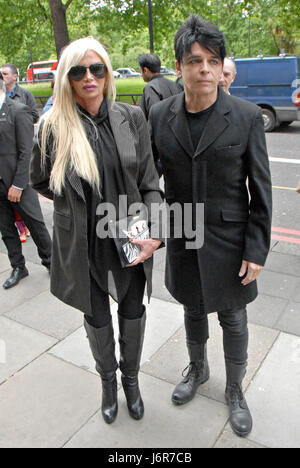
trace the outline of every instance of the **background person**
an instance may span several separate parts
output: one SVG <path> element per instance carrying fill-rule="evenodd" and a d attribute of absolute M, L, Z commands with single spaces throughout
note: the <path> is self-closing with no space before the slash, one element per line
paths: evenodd
<path fill-rule="evenodd" d="M 54 94 L 55 78 L 56 71 L 54 71 L 52 72 L 54 76 L 51 82 L 51 84 L 52 94 L 48 100 L 42 111 L 42 115 L 44 114 L 52 108 L 54 99 Z"/>
<path fill-rule="evenodd" d="M 15 221 L 14 207 L 31 231 L 31 235 L 37 247 L 43 265 L 49 270 L 51 265 L 51 252 L 52 244 L 50 236 L 46 228 L 38 199 L 37 193 L 29 185 L 29 167 L 33 142 L 33 136 L 34 128 L 30 111 L 28 107 L 6 97 L 4 84 L 0 72 L 0 105 L 1 109 L 0 128 L 0 228 L 3 241 L 7 249 L 10 262 L 13 269 L 11 276 L 3 285 L 4 289 L 9 289 L 17 285 L 21 279 L 25 278 L 29 273 L 25 265 L 25 259 L 22 253 L 22 247 Z"/>
<path fill-rule="evenodd" d="M 134 203 L 145 203 L 150 213 L 152 203 L 162 203 L 157 174 L 154 165 L 147 125 L 141 109 L 121 103 L 114 103 L 116 92 L 112 68 L 108 54 L 99 42 L 91 38 L 85 38 L 74 42 L 64 49 L 59 64 L 56 77 L 54 105 L 51 112 L 45 114 L 39 133 L 39 140 L 34 147 L 31 173 L 33 185 L 41 194 L 54 199 L 53 262 L 51 272 L 51 290 L 54 295 L 66 303 L 82 311 L 85 315 L 84 323 L 90 345 L 102 383 L 102 414 L 106 423 L 112 423 L 117 416 L 118 411 L 116 371 L 118 366 L 115 354 L 115 344 L 110 305 L 110 295 L 119 303 L 118 311 L 120 338 L 120 367 L 122 374 L 122 382 L 130 415 L 133 419 L 141 419 L 145 411 L 139 388 L 138 376 L 145 332 L 146 312 L 143 302 L 146 280 L 150 297 L 153 263 L 152 253 L 161 245 L 161 240 L 149 239 L 140 242 L 141 254 L 130 268 L 122 268 L 114 240 L 108 237 L 104 239 L 96 236 L 97 208 L 102 203 L 110 203 L 118 212 L 118 219 L 128 217 L 127 209 Z M 128 205 L 124 210 L 118 211 L 119 200 L 122 195 L 128 195 Z"/>
<path fill-rule="evenodd" d="M 166 78 L 160 73 L 161 67 L 161 62 L 159 58 L 156 54 L 144 54 L 138 57 L 138 62 L 143 80 L 147 83 L 143 91 L 143 95 L 140 104 L 147 120 L 148 120 L 149 113 L 152 105 L 171 96 L 182 92 L 182 90 L 178 84 Z"/>
<path fill-rule="evenodd" d="M 236 65 L 233 59 L 229 58 L 230 57 L 225 57 L 223 67 L 223 71 L 221 76 L 220 85 L 227 94 L 231 94 L 229 90 L 236 77 L 237 73 Z"/>
<path fill-rule="evenodd" d="M 22 103 L 28 106 L 31 112 L 34 125 L 39 119 L 39 114 L 35 99 L 32 93 L 28 90 L 19 86 L 17 83 L 18 79 L 18 71 L 15 65 L 11 64 L 2 65 L 1 70 L 6 88 L 6 93 L 7 97 L 8 97 L 16 102 Z"/>

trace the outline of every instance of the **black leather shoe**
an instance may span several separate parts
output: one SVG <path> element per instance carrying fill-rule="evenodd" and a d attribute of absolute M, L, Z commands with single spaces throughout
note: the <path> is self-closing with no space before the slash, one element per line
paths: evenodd
<path fill-rule="evenodd" d="M 120 361 L 121 379 L 124 391 L 126 397 L 129 414 L 133 419 L 138 420 L 142 419 L 144 415 L 144 404 L 140 393 L 138 377 L 143 346 L 146 321 L 146 310 L 143 305 L 143 313 L 142 318 L 130 320 L 119 315 L 119 327 L 120 333 L 119 337 L 120 349 Z"/>
<path fill-rule="evenodd" d="M 226 360 L 226 366 L 227 380 L 225 396 L 229 408 L 230 418 L 230 424 L 234 432 L 241 437 L 245 437 L 250 434 L 253 424 L 252 417 L 242 390 L 242 382 L 246 373 L 247 363 L 239 365 L 230 362 Z"/>
<path fill-rule="evenodd" d="M 107 424 L 112 424 L 115 420 L 117 416 L 118 412 L 117 388 L 117 380 L 115 372 L 108 375 L 106 379 L 102 378 L 102 415 L 104 419 Z"/>
<path fill-rule="evenodd" d="M 112 424 L 115 420 L 118 413 L 117 384 L 116 371 L 118 367 L 115 355 L 115 347 L 114 332 L 112 322 L 111 320 L 107 326 L 100 328 L 95 328 L 91 325 L 85 319 L 84 323 L 92 353 L 96 362 L 96 370 L 100 375 L 102 383 L 102 413 L 104 420 L 107 424 Z"/>
<path fill-rule="evenodd" d="M 126 397 L 129 414 L 133 419 L 138 420 L 142 419 L 144 415 L 144 404 L 140 393 L 138 380 L 138 376 L 127 376 L 121 375 L 121 379 L 124 391 Z"/>
<path fill-rule="evenodd" d="M 245 437 L 249 435 L 252 429 L 253 424 L 251 415 L 241 388 L 238 384 L 227 387 L 225 395 L 227 403 L 229 408 L 230 414 L 230 424 L 234 432 L 240 437 Z"/>
<path fill-rule="evenodd" d="M 209 366 L 206 358 L 205 359 L 197 362 L 192 362 L 183 372 L 184 380 L 177 385 L 172 395 L 172 402 L 176 405 L 182 405 L 187 403 L 193 399 L 199 386 L 203 384 L 209 380 L 210 374 Z M 184 376 L 184 372 L 188 369 L 188 372 L 186 376 Z"/>
<path fill-rule="evenodd" d="M 21 267 L 16 267 L 18 268 L 13 269 L 12 273 L 9 279 L 7 279 L 3 285 L 3 288 L 7 290 L 8 289 L 12 288 L 18 284 L 21 280 L 29 275 L 29 273 L 26 267 L 20 268 Z"/>

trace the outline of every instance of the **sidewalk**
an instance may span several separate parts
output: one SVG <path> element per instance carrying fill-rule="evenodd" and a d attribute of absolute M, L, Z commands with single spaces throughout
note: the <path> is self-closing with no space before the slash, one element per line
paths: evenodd
<path fill-rule="evenodd" d="M 257 301 L 249 306 L 250 338 L 248 375 L 245 381 L 246 397 L 254 419 L 253 431 L 247 439 L 240 439 L 233 434 L 228 424 L 228 412 L 224 398 L 225 376 L 222 348 L 222 335 L 215 313 L 210 316 L 210 338 L 208 352 L 212 376 L 205 385 L 201 386 L 195 399 L 184 407 L 174 407 L 169 399 L 175 385 L 180 379 L 182 371 L 188 363 L 185 341 L 182 307 L 171 298 L 164 286 L 164 251 L 159 251 L 155 256 L 154 298 L 147 310 L 148 318 L 140 381 L 145 407 L 145 418 L 137 423 L 128 416 L 123 390 L 119 389 L 119 417 L 111 427 L 104 423 L 100 411 L 101 387 L 82 324 L 82 314 L 58 301 L 49 292 L 49 277 L 45 268 L 40 266 L 34 243 L 30 240 L 23 246 L 31 275 L 10 291 L 0 290 L 0 447 L 54 447 L 165 448 L 222 447 L 259 448 L 300 447 L 300 246 L 274 241 L 267 265 L 259 281 L 260 295 Z M 4 246 L 0 240 L 0 286 L 9 275 L 10 267 Z M 48 227 L 51 226 L 52 204 L 41 201 Z M 116 323 L 116 304 L 113 304 L 113 315 Z"/>

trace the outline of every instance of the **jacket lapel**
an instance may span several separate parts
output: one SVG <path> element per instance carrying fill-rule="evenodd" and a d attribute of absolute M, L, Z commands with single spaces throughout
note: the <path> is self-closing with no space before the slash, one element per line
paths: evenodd
<path fill-rule="evenodd" d="M 228 126 L 230 122 L 227 116 L 231 109 L 230 105 L 227 101 L 227 96 L 223 90 L 219 86 L 219 95 L 214 108 L 210 116 L 204 131 L 198 145 L 196 152 L 194 156 L 196 157 L 202 154 L 208 147 L 212 145 Z"/>
<path fill-rule="evenodd" d="M 69 164 L 66 171 L 66 176 L 71 186 L 84 201 L 86 201 L 82 185 L 81 180 L 77 173 L 76 174 L 75 170 L 71 170 Z"/>
<path fill-rule="evenodd" d="M 118 151 L 122 168 L 125 185 L 128 193 L 130 194 L 132 182 L 131 184 L 132 177 L 135 177 L 135 173 L 133 173 L 133 167 L 136 167 L 136 152 L 134 144 L 134 140 L 132 134 L 130 130 L 129 123 L 124 116 L 117 107 L 117 104 L 112 108 L 109 102 L 109 118 L 112 130 L 114 136 Z"/>
<path fill-rule="evenodd" d="M 178 142 L 183 148 L 188 155 L 192 158 L 194 153 L 193 145 L 188 124 L 185 113 L 185 93 L 180 93 L 177 97 L 170 109 L 170 117 L 168 121 L 174 135 Z"/>

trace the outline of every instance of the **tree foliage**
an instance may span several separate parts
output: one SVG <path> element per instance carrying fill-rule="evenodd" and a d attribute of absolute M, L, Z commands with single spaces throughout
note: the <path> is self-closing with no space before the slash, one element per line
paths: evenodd
<path fill-rule="evenodd" d="M 148 0 L 0 0 L 0 54 L 3 60 L 13 62 L 24 72 L 30 60 L 45 60 L 56 57 L 57 53 L 50 7 L 50 3 L 60 4 L 65 7 L 66 21 L 70 41 L 88 35 L 94 35 L 108 47 L 115 68 L 122 66 L 137 66 L 136 57 L 141 53 L 149 50 L 148 21 Z M 228 53 L 232 52 L 237 56 L 257 55 L 260 50 L 267 55 L 278 54 L 282 48 L 291 53 L 300 53 L 300 20 L 298 0 L 152 0 L 155 51 L 160 55 L 165 65 L 172 66 L 174 61 L 173 38 L 180 24 L 192 13 L 196 13 L 208 20 L 217 23 L 226 36 Z"/>

